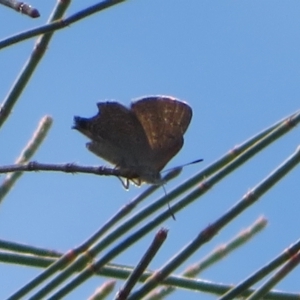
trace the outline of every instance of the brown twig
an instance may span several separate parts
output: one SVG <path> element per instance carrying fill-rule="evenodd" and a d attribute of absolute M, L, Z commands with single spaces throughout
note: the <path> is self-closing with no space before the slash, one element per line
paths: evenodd
<path fill-rule="evenodd" d="M 0 0 L 0 4 L 2 4 L 15 10 L 16 11 L 28 16 L 29 16 L 32 18 L 38 18 L 40 15 L 39 11 L 35 8 L 34 8 L 30 5 L 23 2 L 21 2 L 13 0 Z"/>
<path fill-rule="evenodd" d="M 99 166 L 95 167 L 91 166 L 79 166 L 74 163 L 58 164 L 54 164 L 40 163 L 33 161 L 27 163 L 3 166 L 0 167 L 0 173 L 21 172 L 19 171 L 25 172 L 25 171 L 29 172 L 34 171 L 55 171 L 69 173 L 83 173 L 99 175 L 105 175 L 105 176 L 109 175 L 126 177 L 126 174 L 117 169 L 108 168 L 103 166 Z"/>
<path fill-rule="evenodd" d="M 123 300 L 127 299 L 127 298 L 135 284 L 137 283 L 149 264 L 152 260 L 162 245 L 165 240 L 167 236 L 168 230 L 167 230 L 163 228 L 157 232 L 153 241 L 140 261 L 136 267 L 132 272 L 122 288 L 118 293 L 116 297 L 116 300 Z"/>

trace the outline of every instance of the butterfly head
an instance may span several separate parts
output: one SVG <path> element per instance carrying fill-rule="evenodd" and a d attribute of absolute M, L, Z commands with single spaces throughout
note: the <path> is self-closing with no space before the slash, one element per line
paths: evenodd
<path fill-rule="evenodd" d="M 160 172 L 158 172 L 155 170 L 149 169 L 151 168 L 144 167 L 141 171 L 139 176 L 139 180 L 140 178 L 141 182 L 143 182 L 156 185 L 160 185 L 165 183 L 161 176 Z"/>

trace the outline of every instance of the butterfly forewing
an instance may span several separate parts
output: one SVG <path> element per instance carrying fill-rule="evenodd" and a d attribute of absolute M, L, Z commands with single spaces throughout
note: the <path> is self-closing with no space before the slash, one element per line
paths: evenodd
<path fill-rule="evenodd" d="M 176 155 L 183 145 L 183 135 L 188 127 L 192 116 L 192 110 L 187 104 L 174 98 L 163 96 L 157 96 L 153 97 L 147 97 L 132 104 L 132 109 L 142 125 L 147 136 L 150 147 L 152 151 L 150 160 L 153 167 L 160 171 L 168 162 L 172 157 Z"/>

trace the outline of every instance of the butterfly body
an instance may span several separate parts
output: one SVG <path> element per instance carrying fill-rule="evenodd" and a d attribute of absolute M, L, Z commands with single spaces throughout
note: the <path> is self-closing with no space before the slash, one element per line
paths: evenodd
<path fill-rule="evenodd" d="M 132 103 L 130 109 L 117 102 L 101 102 L 97 104 L 99 111 L 97 115 L 91 118 L 74 117 L 74 128 L 90 138 L 91 142 L 87 143 L 87 148 L 96 155 L 106 160 L 129 175 L 127 178 L 137 183 L 145 182 L 153 184 L 162 184 L 160 172 L 172 157 L 176 155 L 183 145 L 183 136 L 190 122 L 192 115 L 192 110 L 187 104 L 169 96 L 149 96 L 136 101 Z"/>

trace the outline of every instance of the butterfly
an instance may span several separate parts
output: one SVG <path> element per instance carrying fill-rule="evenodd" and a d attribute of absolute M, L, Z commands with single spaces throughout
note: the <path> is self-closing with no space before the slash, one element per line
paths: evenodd
<path fill-rule="evenodd" d="M 128 174 L 125 179 L 124 187 L 128 188 L 130 180 L 139 186 L 142 182 L 153 184 L 163 184 L 160 172 L 164 167 L 179 151 L 182 147 L 184 142 L 183 136 L 189 126 L 192 116 L 192 109 L 188 104 L 170 96 L 147 96 L 132 102 L 130 109 L 117 102 L 98 102 L 98 114 L 91 118 L 74 117 L 74 128 L 92 140 L 86 144 L 87 148 L 93 153 L 114 165 L 116 169 L 122 170 L 124 174 Z"/>

